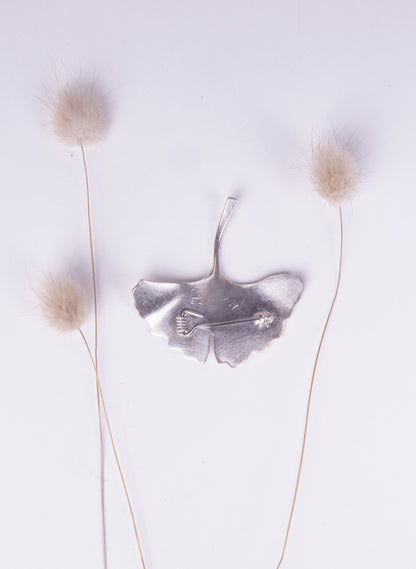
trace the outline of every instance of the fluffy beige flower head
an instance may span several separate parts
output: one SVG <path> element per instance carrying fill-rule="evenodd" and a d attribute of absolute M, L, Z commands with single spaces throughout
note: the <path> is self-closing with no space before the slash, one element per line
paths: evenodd
<path fill-rule="evenodd" d="M 53 131 L 61 142 L 70 146 L 89 145 L 100 142 L 104 138 L 109 126 L 109 117 L 108 108 L 104 100 L 98 93 L 94 82 L 87 84 L 79 79 L 73 79 L 60 84 L 56 91 L 47 101 L 47 105 L 50 111 Z"/>
<path fill-rule="evenodd" d="M 333 138 L 330 138 L 315 144 L 312 149 L 312 156 L 311 160 L 310 173 L 314 189 L 319 194 L 331 205 L 339 206 L 345 201 L 351 198 L 356 191 L 360 175 L 356 165 L 350 153 L 345 149 Z"/>
<path fill-rule="evenodd" d="M 87 296 L 84 290 L 69 276 L 54 276 L 49 274 L 44 280 L 39 288 L 35 291 L 37 296 L 41 313 L 50 326 L 61 332 L 67 332 L 79 330 L 85 320 L 88 310 L 88 305 Z"/>

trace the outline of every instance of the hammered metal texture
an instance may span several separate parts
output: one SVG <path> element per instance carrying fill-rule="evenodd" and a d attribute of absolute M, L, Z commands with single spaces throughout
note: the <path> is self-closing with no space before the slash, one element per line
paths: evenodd
<path fill-rule="evenodd" d="M 219 265 L 219 251 L 222 234 L 230 218 L 237 201 L 233 198 L 228 198 L 219 223 L 215 240 L 213 269 L 208 276 L 198 281 L 186 283 L 159 283 L 141 280 L 133 290 L 135 305 L 140 314 L 148 323 L 153 334 L 166 337 L 170 347 L 181 351 L 184 356 L 202 363 L 207 360 L 212 340 L 215 355 L 219 363 L 226 363 L 234 367 L 244 362 L 252 352 L 265 350 L 273 340 L 281 335 L 284 321 L 290 316 L 294 306 L 302 295 L 303 283 L 299 277 L 288 274 L 276 274 L 253 283 L 245 284 L 233 283 L 221 276 Z"/>

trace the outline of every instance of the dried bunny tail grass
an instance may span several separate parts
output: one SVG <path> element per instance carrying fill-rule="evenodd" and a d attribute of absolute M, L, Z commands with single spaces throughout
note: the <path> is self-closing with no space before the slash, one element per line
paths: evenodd
<path fill-rule="evenodd" d="M 330 205 L 338 206 L 340 226 L 340 248 L 337 280 L 331 303 L 323 327 L 315 357 L 310 383 L 305 416 L 301 450 L 298 465 L 296 481 L 291 503 L 290 511 L 281 553 L 276 569 L 280 569 L 284 559 L 294 514 L 301 478 L 307 438 L 313 390 L 321 352 L 340 288 L 343 259 L 344 230 L 343 226 L 342 203 L 351 198 L 356 191 L 361 175 L 349 151 L 338 143 L 334 136 L 312 144 L 312 155 L 310 167 L 310 174 L 314 188 Z"/>
<path fill-rule="evenodd" d="M 83 288 L 69 276 L 56 276 L 49 273 L 43 280 L 40 285 L 35 291 L 37 297 L 40 310 L 43 317 L 51 327 L 61 332 L 67 332 L 79 330 L 84 322 L 88 311 L 88 303 L 87 296 Z"/>
<path fill-rule="evenodd" d="M 354 160 L 348 150 L 344 148 L 332 137 L 314 143 L 312 147 L 312 154 L 310 168 L 310 174 L 315 191 L 331 205 L 339 206 L 344 202 L 352 198 L 356 191 L 360 177 L 360 173 Z"/>
<path fill-rule="evenodd" d="M 72 78 L 64 81 L 57 79 L 57 86 L 55 91 L 45 93 L 45 102 L 51 116 L 52 130 L 60 141 L 69 146 L 91 145 L 99 142 L 104 138 L 109 126 L 109 107 L 103 96 L 98 92 L 96 81 L 84 82 L 80 76 L 76 78 Z"/>

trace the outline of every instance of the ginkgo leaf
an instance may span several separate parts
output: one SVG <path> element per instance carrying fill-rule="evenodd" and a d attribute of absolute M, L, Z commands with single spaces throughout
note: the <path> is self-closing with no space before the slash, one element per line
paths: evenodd
<path fill-rule="evenodd" d="M 233 367 L 242 363 L 255 351 L 265 350 L 273 339 L 278 338 L 282 334 L 284 321 L 290 316 L 294 306 L 302 295 L 303 283 L 299 277 L 288 274 L 276 274 L 253 283 L 241 284 L 228 281 L 221 275 L 219 265 L 219 249 L 222 235 L 237 201 L 233 198 L 228 198 L 219 223 L 215 240 L 213 269 L 208 276 L 198 281 L 186 283 L 158 283 L 145 280 L 141 280 L 133 291 L 136 307 L 140 314 L 148 323 L 153 334 L 166 337 L 170 346 L 181 351 L 187 357 L 204 363 L 208 356 L 212 338 L 215 355 L 219 363 L 227 363 Z"/>

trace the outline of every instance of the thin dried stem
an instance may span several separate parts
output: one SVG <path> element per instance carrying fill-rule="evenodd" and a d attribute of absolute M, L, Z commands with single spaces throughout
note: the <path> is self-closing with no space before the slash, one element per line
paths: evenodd
<path fill-rule="evenodd" d="M 335 304 L 338 295 L 340 284 L 342 267 L 343 251 L 343 220 L 341 207 L 339 207 L 340 231 L 340 252 L 338 272 L 337 282 L 335 292 L 333 298 L 325 323 L 321 336 L 316 355 L 312 374 L 308 398 L 307 405 L 305 423 L 301 451 L 294 493 L 284 542 L 280 559 L 277 565 L 276 569 L 280 568 L 284 558 L 294 512 L 298 492 L 302 469 L 307 436 L 312 393 L 313 390 L 316 371 L 322 347 L 328 326 Z"/>
<path fill-rule="evenodd" d="M 94 359 L 97 379 L 96 384 L 97 407 L 99 427 L 99 442 L 100 464 L 100 495 L 101 509 L 102 531 L 103 565 L 104 569 L 107 569 L 107 553 L 106 538 L 105 515 L 104 490 L 104 462 L 103 439 L 101 413 L 100 396 L 100 391 L 98 379 L 98 321 L 97 302 L 96 281 L 92 234 L 90 199 L 89 184 L 87 168 L 84 148 L 81 142 L 80 148 L 81 148 L 84 170 L 86 186 L 87 210 L 88 220 L 89 238 L 90 256 L 92 277 L 93 289 L 94 317 Z"/>
<path fill-rule="evenodd" d="M 119 460 L 109 420 L 99 379 L 97 368 L 96 368 L 93 356 L 86 338 L 81 329 L 79 331 L 89 355 L 92 364 L 96 375 L 96 382 L 98 388 L 107 428 L 113 452 L 119 474 L 128 506 L 133 527 L 138 548 L 140 558 L 143 569 L 146 569 L 138 532 L 130 498 L 125 480 Z"/>
<path fill-rule="evenodd" d="M 95 365 L 98 372 L 98 348 L 97 344 L 98 328 L 97 296 L 96 287 L 96 283 L 95 268 L 93 248 L 92 230 L 91 217 L 90 198 L 88 174 L 87 170 L 86 159 L 83 145 L 81 144 L 81 148 L 83 163 L 85 177 L 86 187 L 87 208 L 88 220 L 89 235 L 90 255 L 92 276 L 93 288 L 94 316 L 94 357 Z"/>

